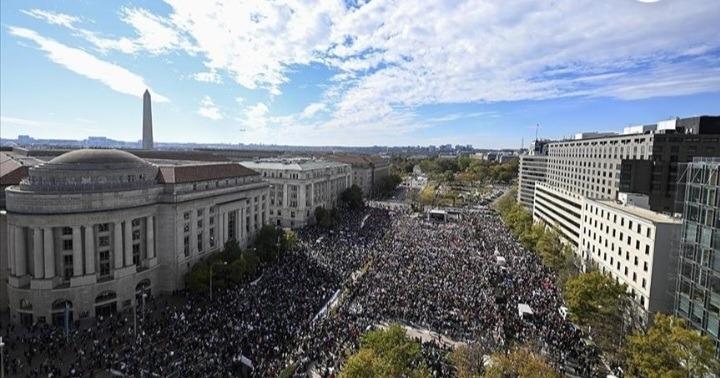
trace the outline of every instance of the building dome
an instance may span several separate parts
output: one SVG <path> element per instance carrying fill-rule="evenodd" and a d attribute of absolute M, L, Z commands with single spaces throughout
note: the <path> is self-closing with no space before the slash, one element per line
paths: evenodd
<path fill-rule="evenodd" d="M 144 188 L 155 184 L 158 167 L 128 152 L 111 149 L 81 149 L 65 153 L 45 163 L 30 169 L 28 178 L 21 183 L 21 187 L 26 190 L 42 192 L 93 192 L 113 190 L 128 190 Z"/>
<path fill-rule="evenodd" d="M 144 160 L 128 152 L 114 149 L 81 149 L 71 151 L 63 154 L 52 159 L 46 164 L 89 164 L 98 165 L 131 164 L 148 164 Z"/>

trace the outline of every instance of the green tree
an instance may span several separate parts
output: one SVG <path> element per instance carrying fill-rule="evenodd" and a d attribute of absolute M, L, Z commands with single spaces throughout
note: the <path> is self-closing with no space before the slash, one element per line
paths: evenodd
<path fill-rule="evenodd" d="M 277 260 L 281 254 L 287 250 L 287 244 L 285 238 L 285 233 L 283 230 L 272 225 L 264 225 L 256 235 L 253 245 L 260 260 L 265 262 L 270 261 Z"/>
<path fill-rule="evenodd" d="M 563 259 L 562 265 L 558 271 L 557 275 L 558 277 L 558 286 L 564 289 L 567 281 L 573 277 L 577 276 L 580 272 L 578 267 L 575 262 L 576 256 L 572 249 L 570 245 L 566 244 L 563 247 L 562 253 Z"/>
<path fill-rule="evenodd" d="M 507 353 L 497 352 L 492 355 L 490 365 L 485 372 L 484 377 L 489 378 L 506 378 L 510 377 L 527 378 L 559 378 L 562 376 L 552 368 L 545 360 L 545 359 L 526 348 L 518 348 Z"/>
<path fill-rule="evenodd" d="M 672 315 L 656 314 L 652 325 L 645 333 L 641 332 L 628 336 L 627 361 L 631 373 L 644 377 L 700 377 L 707 376 L 720 371 L 720 366 L 714 356 L 714 349 L 712 341 L 707 337 L 694 330 L 688 329 L 685 321 Z"/>
<path fill-rule="evenodd" d="M 458 378 L 481 378 L 484 370 L 484 357 L 487 351 L 479 344 L 473 344 L 469 345 L 463 344 L 464 345 L 457 346 L 451 353 L 449 358 L 456 369 L 456 374 Z"/>
<path fill-rule="evenodd" d="M 535 250 L 539 240 L 544 236 L 546 232 L 545 227 L 542 223 L 534 223 L 529 229 L 525 229 L 519 236 L 518 238 L 523 247 L 529 250 Z"/>
<path fill-rule="evenodd" d="M 433 204 L 435 201 L 436 191 L 434 187 L 430 185 L 426 185 L 420 192 L 420 195 L 419 195 L 421 203 L 427 205 Z"/>
<path fill-rule="evenodd" d="M 515 200 L 517 193 L 516 189 L 512 189 L 504 195 L 496 202 L 495 208 L 504 218 L 508 212 L 509 213 L 513 206 L 516 202 Z"/>
<path fill-rule="evenodd" d="M 192 268 L 185 276 L 185 283 L 187 288 L 192 291 L 197 292 L 205 292 L 209 290 L 210 273 L 209 269 L 209 265 L 204 262 L 197 262 Z"/>
<path fill-rule="evenodd" d="M 395 174 L 391 174 L 379 178 L 375 184 L 374 188 L 374 192 L 375 196 L 380 197 L 384 197 L 389 195 L 393 193 L 397 187 L 402 181 L 402 179 L 399 175 Z"/>
<path fill-rule="evenodd" d="M 364 207 L 363 198 L 363 194 L 361 188 L 354 184 L 351 187 L 346 189 L 341 193 L 340 198 L 341 202 L 350 208 L 355 209 Z"/>
<path fill-rule="evenodd" d="M 369 331 L 361 338 L 361 348 L 346 361 L 339 376 L 349 378 L 364 377 L 429 377 L 427 370 L 421 362 L 421 345 L 407 336 L 404 329 L 399 325 L 392 325 L 388 328 Z"/>
<path fill-rule="evenodd" d="M 544 230 L 536 244 L 535 250 L 541 258 L 544 265 L 557 272 L 563 267 L 564 267 L 566 258 L 563 254 L 564 246 L 561 241 L 557 230 L 551 228 Z"/>
<path fill-rule="evenodd" d="M 285 230 L 285 235 L 286 249 L 289 250 L 293 249 L 297 247 L 299 243 L 299 240 L 296 232 L 292 230 L 288 229 L 289 230 Z"/>
<path fill-rule="evenodd" d="M 567 305 L 571 312 L 573 320 L 580 326 L 589 327 L 591 335 L 600 348 L 609 353 L 610 357 L 617 357 L 624 344 L 624 339 L 616 336 L 626 333 L 629 299 L 625 284 L 617 284 L 612 278 L 598 271 L 586 272 L 569 279 L 565 285 L 564 295 Z"/>
<path fill-rule="evenodd" d="M 333 224 L 333 220 L 330 213 L 325 208 L 318 206 L 314 212 L 315 219 L 317 224 L 321 227 L 326 228 L 330 228 Z"/>

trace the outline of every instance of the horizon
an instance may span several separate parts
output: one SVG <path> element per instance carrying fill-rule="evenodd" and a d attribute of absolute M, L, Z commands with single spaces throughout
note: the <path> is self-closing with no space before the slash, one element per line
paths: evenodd
<path fill-rule="evenodd" d="M 648 1 L 624 0 L 609 2 L 560 1 L 549 5 L 523 1 L 510 5 L 494 1 L 448 3 L 322 2 L 313 5 L 253 3 L 182 4 L 172 0 L 139 4 L 122 1 L 111 5 L 12 1 L 1 2 L 0 126 L 5 140 L 25 135 L 40 139 L 84 139 L 91 136 L 134 142 L 142 137 L 142 95 L 146 88 L 152 93 L 154 137 L 157 143 L 237 144 L 278 146 L 393 147 L 469 144 L 478 149 L 516 149 L 533 141 L 538 123 L 540 139 L 557 139 L 583 132 L 621 132 L 624 126 L 653 123 L 669 118 L 720 114 L 720 53 L 719 26 L 712 27 L 720 16 L 720 3 L 700 0 L 691 7 L 679 0 Z"/>

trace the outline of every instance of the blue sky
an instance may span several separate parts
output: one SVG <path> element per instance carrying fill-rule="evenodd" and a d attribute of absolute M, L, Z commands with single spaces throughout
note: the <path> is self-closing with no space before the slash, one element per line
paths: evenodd
<path fill-rule="evenodd" d="M 540 137 L 560 137 L 582 131 L 619 131 L 625 125 L 649 123 L 675 116 L 720 113 L 720 3 L 716 0 L 668 0 L 446 1 L 357 1 L 280 1 L 33 1 L 3 0 L 0 4 L 0 130 L 3 138 L 26 134 L 39 138 L 85 138 L 90 135 L 137 141 L 141 136 L 141 96 L 146 87 L 152 92 L 156 142 L 211 142 L 310 145 L 390 145 L 471 144 L 477 147 L 517 147 L 533 138 L 538 123 Z"/>

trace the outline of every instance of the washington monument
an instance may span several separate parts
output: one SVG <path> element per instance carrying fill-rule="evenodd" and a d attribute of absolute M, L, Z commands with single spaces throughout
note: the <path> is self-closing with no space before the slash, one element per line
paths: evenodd
<path fill-rule="evenodd" d="M 153 149 L 153 144 L 152 116 L 151 105 L 151 97 L 149 91 L 146 89 L 143 96 L 143 131 L 142 148 L 148 150 Z"/>

